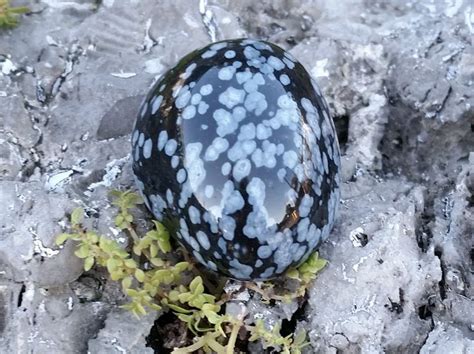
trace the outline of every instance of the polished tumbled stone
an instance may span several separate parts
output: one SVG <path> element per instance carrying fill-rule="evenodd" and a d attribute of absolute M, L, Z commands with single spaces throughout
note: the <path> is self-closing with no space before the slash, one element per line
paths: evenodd
<path fill-rule="evenodd" d="M 219 42 L 190 53 L 153 86 L 142 106 L 132 135 L 133 167 L 138 186 L 148 207 L 159 220 L 163 222 L 196 259 L 210 269 L 238 279 L 266 279 L 274 277 L 305 260 L 330 233 L 339 199 L 339 176 L 340 154 L 334 127 L 327 105 L 318 87 L 301 64 L 287 52 L 272 43 L 243 39 Z"/>

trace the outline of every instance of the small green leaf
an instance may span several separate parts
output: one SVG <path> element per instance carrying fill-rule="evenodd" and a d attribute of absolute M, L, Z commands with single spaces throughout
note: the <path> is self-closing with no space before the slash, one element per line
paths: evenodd
<path fill-rule="evenodd" d="M 312 269 L 316 272 L 318 272 L 324 268 L 327 264 L 327 260 L 320 258 L 318 258 L 317 261 L 314 262 L 313 267 Z"/>
<path fill-rule="evenodd" d="M 327 261 L 319 257 L 318 253 L 316 252 L 310 256 L 298 269 L 300 274 L 300 277 L 303 282 L 308 283 L 315 278 L 317 273 L 327 265 Z"/>
<path fill-rule="evenodd" d="M 220 310 L 220 306 L 216 305 L 208 304 L 203 304 L 202 309 L 203 313 L 211 324 L 217 324 L 222 318 L 222 316 L 216 313 Z"/>
<path fill-rule="evenodd" d="M 142 204 L 143 202 L 142 198 L 136 193 L 129 191 L 123 191 L 125 192 L 117 191 L 113 191 L 109 193 L 111 194 L 110 195 L 113 199 L 112 204 L 117 206 L 121 209 L 129 209 L 133 207 L 138 204 Z"/>
<path fill-rule="evenodd" d="M 120 229 L 120 230 L 124 230 L 128 228 L 129 226 L 129 224 L 124 220 L 120 222 L 115 222 L 116 227 Z"/>
<path fill-rule="evenodd" d="M 128 303 L 120 306 L 119 307 L 126 310 L 131 311 L 133 307 L 133 304 L 132 303 Z"/>
<path fill-rule="evenodd" d="M 135 306 L 136 311 L 141 315 L 146 315 L 146 311 L 144 307 L 140 303 L 136 303 Z"/>
<path fill-rule="evenodd" d="M 153 265 L 157 267 L 161 267 L 164 266 L 165 262 L 161 259 L 156 257 L 155 258 L 151 258 L 150 261 Z"/>
<path fill-rule="evenodd" d="M 152 237 L 150 236 L 150 232 L 148 232 L 138 243 L 142 249 L 148 248 L 153 242 L 154 241 Z"/>
<path fill-rule="evenodd" d="M 138 256 L 140 256 L 142 252 L 142 248 L 138 245 L 134 245 L 133 248 L 134 255 L 135 253 Z"/>
<path fill-rule="evenodd" d="M 79 208 L 75 208 L 71 214 L 71 224 L 74 226 L 78 225 L 82 222 L 84 215 L 84 211 L 82 208 L 78 207 Z"/>
<path fill-rule="evenodd" d="M 133 297 L 137 297 L 139 294 L 137 290 L 133 289 L 128 289 L 125 291 L 128 296 Z"/>
<path fill-rule="evenodd" d="M 92 267 L 94 264 L 95 259 L 94 258 L 93 256 L 90 256 L 86 258 L 84 264 L 84 269 L 85 271 L 89 271 Z"/>
<path fill-rule="evenodd" d="M 299 273 L 298 269 L 292 268 L 285 273 L 285 274 L 288 278 L 295 279 L 299 279 Z"/>
<path fill-rule="evenodd" d="M 97 234 L 93 232 L 88 232 L 87 235 L 88 240 L 92 243 L 97 243 L 99 240 L 99 238 Z"/>
<path fill-rule="evenodd" d="M 163 233 L 167 233 L 167 231 L 163 224 L 155 220 L 153 220 L 153 222 L 155 226 L 155 228 L 158 233 L 159 234 Z"/>
<path fill-rule="evenodd" d="M 124 291 L 126 291 L 131 287 L 132 283 L 132 279 L 131 277 L 127 277 L 122 280 L 122 287 Z"/>
<path fill-rule="evenodd" d="M 156 244 L 152 243 L 150 246 L 150 256 L 152 257 L 156 257 L 158 253 L 158 248 Z"/>
<path fill-rule="evenodd" d="M 178 295 L 178 298 L 181 303 L 186 303 L 191 299 L 193 295 L 191 293 L 187 292 L 188 293 L 182 293 Z"/>
<path fill-rule="evenodd" d="M 109 192 L 109 196 L 113 199 L 118 199 L 122 196 L 123 192 L 119 190 L 115 189 L 116 190 L 112 190 Z"/>
<path fill-rule="evenodd" d="M 112 255 L 114 253 L 114 249 L 113 244 L 110 240 L 106 240 L 108 241 L 104 242 L 102 246 L 99 246 L 103 251 L 109 255 Z"/>
<path fill-rule="evenodd" d="M 173 282 L 174 278 L 173 272 L 171 270 L 167 269 L 161 269 L 154 272 L 153 278 L 165 284 L 169 284 Z"/>
<path fill-rule="evenodd" d="M 202 294 L 201 296 L 203 297 L 204 301 L 205 302 L 210 304 L 214 304 L 215 300 L 215 296 L 214 296 L 210 294 Z"/>
<path fill-rule="evenodd" d="M 202 307 L 205 303 L 205 298 L 201 295 L 197 295 L 199 296 L 195 296 L 192 300 L 189 301 L 189 305 L 190 305 L 199 309 L 202 309 Z"/>
<path fill-rule="evenodd" d="M 184 261 L 182 262 L 177 263 L 174 267 L 175 270 L 180 273 L 185 271 L 186 270 L 190 269 L 190 264 L 187 262 Z"/>
<path fill-rule="evenodd" d="M 196 276 L 190 284 L 190 289 L 192 294 L 199 294 L 203 292 L 204 290 L 204 288 L 202 284 L 202 279 L 200 276 Z"/>
<path fill-rule="evenodd" d="M 128 252 L 120 248 L 121 247 L 117 245 L 118 249 L 116 250 L 115 255 L 122 259 L 123 260 L 129 257 L 130 256 Z"/>
<path fill-rule="evenodd" d="M 9 12 L 13 14 L 19 15 L 20 14 L 24 14 L 30 12 L 30 9 L 27 7 L 21 6 L 23 7 L 13 7 L 9 9 Z"/>
<path fill-rule="evenodd" d="M 136 264 L 135 260 L 128 258 L 130 259 L 125 259 L 124 261 L 124 265 L 128 268 L 134 269 L 137 268 L 137 264 Z"/>
<path fill-rule="evenodd" d="M 114 221 L 117 226 L 123 223 L 124 219 L 124 217 L 120 214 L 116 216 L 114 220 Z"/>
<path fill-rule="evenodd" d="M 75 251 L 75 255 L 79 258 L 85 258 L 89 256 L 89 247 L 87 245 L 83 244 Z"/>
<path fill-rule="evenodd" d="M 119 262 L 118 260 L 113 258 L 109 258 L 106 265 L 109 272 L 109 273 L 113 273 L 117 268 L 120 264 L 120 260 Z"/>
<path fill-rule="evenodd" d="M 99 246 L 102 250 L 106 251 L 106 244 L 107 244 L 109 240 L 105 237 L 104 236 L 100 236 L 99 241 Z"/>
<path fill-rule="evenodd" d="M 119 268 L 118 270 L 111 272 L 110 271 L 110 276 L 113 281 L 118 281 L 123 278 L 124 274 L 123 273 Z"/>
<path fill-rule="evenodd" d="M 135 271 L 135 277 L 139 282 L 143 283 L 145 280 L 145 274 L 142 269 L 137 268 Z"/>
<path fill-rule="evenodd" d="M 128 202 L 130 206 L 134 206 L 138 204 L 143 204 L 144 202 L 140 195 L 139 194 L 134 192 L 130 192 L 127 196 Z"/>
<path fill-rule="evenodd" d="M 145 234 L 144 239 L 147 238 L 151 239 L 149 240 L 152 241 L 157 240 L 159 239 L 159 235 L 157 231 L 155 230 L 150 230 Z"/>
<path fill-rule="evenodd" d="M 306 339 L 306 331 L 305 329 L 301 329 L 294 338 L 293 341 L 293 345 L 299 346 L 303 344 L 305 344 L 304 343 Z"/>
<path fill-rule="evenodd" d="M 150 308 L 155 309 L 153 310 L 159 311 L 163 308 L 157 304 L 153 303 L 152 303 L 148 306 L 150 306 Z"/>
<path fill-rule="evenodd" d="M 168 297 L 170 301 L 175 302 L 179 301 L 179 296 L 180 292 L 176 290 L 172 290 L 168 293 Z"/>
<path fill-rule="evenodd" d="M 191 310 L 186 309 L 174 304 L 168 304 L 168 307 L 174 311 L 179 313 L 188 314 L 192 312 Z"/>
<path fill-rule="evenodd" d="M 71 238 L 72 235 L 64 233 L 61 234 L 57 236 L 55 241 L 56 245 L 60 246 L 60 245 L 64 244 L 67 239 Z"/>
<path fill-rule="evenodd" d="M 193 319 L 193 316 L 192 315 L 178 314 L 177 315 L 177 316 L 181 321 L 189 324 L 192 323 Z"/>
<path fill-rule="evenodd" d="M 160 239 L 159 241 L 158 239 L 158 244 L 160 248 L 160 249 L 163 253 L 167 253 L 171 251 L 171 245 L 169 239 Z"/>

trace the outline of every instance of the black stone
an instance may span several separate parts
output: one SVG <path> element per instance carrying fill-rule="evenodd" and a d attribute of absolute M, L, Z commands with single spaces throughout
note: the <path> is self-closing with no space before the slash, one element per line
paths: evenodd
<path fill-rule="evenodd" d="M 201 263 L 230 277 L 241 279 L 267 279 L 283 273 L 288 267 L 300 264 L 327 238 L 332 227 L 339 198 L 339 149 L 334 127 L 327 105 L 316 84 L 301 64 L 281 48 L 268 42 L 240 39 L 215 43 L 187 55 L 153 86 L 141 108 L 132 137 L 133 170 L 147 205 L 154 214 Z M 231 168 L 229 175 L 223 168 L 228 162 Z"/>

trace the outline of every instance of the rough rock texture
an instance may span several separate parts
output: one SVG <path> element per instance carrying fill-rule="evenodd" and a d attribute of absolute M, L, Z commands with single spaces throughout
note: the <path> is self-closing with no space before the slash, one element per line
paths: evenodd
<path fill-rule="evenodd" d="M 71 208 L 72 203 L 68 200 L 57 195 L 49 195 L 43 185 L 37 182 L 29 182 L 18 184 L 12 181 L 4 181 L 2 185 L 1 203 L 5 209 L 0 216 L 0 220 L 2 227 L 2 248 L 0 248 L 0 258 L 5 270 L 5 276 L 17 282 L 33 281 L 39 285 L 47 287 L 64 284 L 76 280 L 82 271 L 82 261 L 73 256 L 74 246 L 68 243 L 62 251 L 53 249 L 55 236 L 61 232 L 60 223 L 66 220 L 65 211 Z"/>
<path fill-rule="evenodd" d="M 92 353 L 103 353 L 110 354 L 119 352 L 144 353 L 153 353 L 153 349 L 146 347 L 146 339 L 157 316 L 156 312 L 152 311 L 145 316 L 139 319 L 129 312 L 123 310 L 119 312 L 115 310 L 109 313 L 104 327 L 95 339 L 91 339 L 88 343 L 88 350 Z"/>
<path fill-rule="evenodd" d="M 330 265 L 320 276 L 310 295 L 309 303 L 310 307 L 311 335 L 315 347 L 321 350 L 330 347 L 342 350 L 369 352 L 398 351 L 414 352 L 420 348 L 431 325 L 429 319 L 419 318 L 419 308 L 425 305 L 428 297 L 435 290 L 442 277 L 440 260 L 436 257 L 433 246 L 425 253 L 418 247 L 416 237 L 417 219 L 424 206 L 422 189 L 402 180 L 377 181 L 372 177 L 361 176 L 353 183 L 345 185 L 345 200 L 340 213 L 341 218 L 350 221 L 338 225 L 333 237 L 322 251 L 322 256 L 330 261 Z M 331 296 L 335 282 L 344 287 L 344 291 L 337 296 Z"/>
<path fill-rule="evenodd" d="M 474 341 L 466 337 L 462 332 L 462 330 L 452 326 L 440 324 L 431 332 L 425 344 L 420 352 L 422 354 L 449 353 L 469 353 L 474 351 Z"/>
<path fill-rule="evenodd" d="M 114 213 L 107 198 L 108 189 L 132 185 L 129 159 L 129 135 L 140 101 L 154 80 L 186 53 L 215 39 L 250 36 L 271 40 L 293 53 L 318 81 L 328 101 L 338 129 L 343 155 L 343 192 L 339 220 L 332 236 L 320 251 L 331 263 L 314 283 L 306 306 L 294 316 L 300 326 L 310 329 L 311 352 L 332 353 L 377 353 L 381 352 L 466 353 L 473 351 L 474 308 L 473 304 L 474 156 L 474 48 L 474 7 L 469 0 L 404 1 L 400 0 L 319 0 L 235 1 L 227 0 L 158 2 L 150 0 L 54 0 L 17 0 L 33 9 L 18 28 L 0 33 L 0 353 L 150 352 L 143 340 L 152 326 L 153 318 L 133 323 L 116 308 L 125 301 L 118 287 L 96 271 L 83 275 L 69 244 L 59 251 L 54 245 L 54 235 L 67 226 L 68 213 L 76 206 L 83 206 L 91 218 L 87 220 L 107 236 L 126 242 L 110 224 Z M 247 307 L 255 317 L 288 318 L 297 307 L 270 309 L 259 306 L 257 297 Z"/>

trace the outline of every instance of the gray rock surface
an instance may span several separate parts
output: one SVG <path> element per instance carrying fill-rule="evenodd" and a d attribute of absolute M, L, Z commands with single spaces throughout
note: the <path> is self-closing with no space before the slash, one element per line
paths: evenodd
<path fill-rule="evenodd" d="M 435 256 L 433 245 L 425 253 L 417 246 L 416 236 L 417 218 L 424 205 L 422 190 L 408 182 L 398 181 L 382 181 L 362 175 L 355 183 L 343 185 L 345 198 L 341 210 L 340 217 L 349 221 L 335 228 L 333 237 L 321 251 L 323 257 L 330 260 L 329 266 L 318 278 L 309 298 L 312 345 L 322 351 L 330 346 L 340 350 L 371 352 L 395 351 L 415 352 L 423 343 L 431 325 L 430 320 L 419 318 L 418 309 L 426 303 L 428 295 L 436 288 L 442 277 L 439 258 Z M 335 283 L 344 288 L 337 296 L 331 296 Z M 363 238 L 367 241 L 360 243 L 354 241 Z M 347 340 L 339 341 L 341 335 Z"/>
<path fill-rule="evenodd" d="M 3 353 L 83 353 L 87 351 L 87 341 L 96 334 L 103 325 L 106 314 L 110 309 L 110 305 L 100 301 L 81 302 L 69 286 L 43 288 L 27 281 L 23 285 L 15 284 L 0 287 L 0 293 L 6 304 L 7 311 L 3 320 L 6 325 L 3 327 L 0 339 L 0 348 Z"/>
<path fill-rule="evenodd" d="M 4 208 L 0 216 L 0 223 L 2 231 L 0 239 L 2 243 L 0 250 L 0 258 L 4 268 L 4 275 L 17 283 L 31 281 L 38 285 L 47 287 L 61 285 L 76 280 L 82 272 L 82 261 L 73 256 L 74 249 L 73 244 L 69 243 L 60 251 L 54 245 L 55 236 L 62 232 L 59 224 L 67 222 L 65 212 L 71 208 L 71 203 L 68 199 L 55 195 L 48 194 L 44 185 L 38 182 L 28 182 L 22 183 L 11 181 L 4 181 L 2 185 L 2 191 L 0 202 Z"/>
<path fill-rule="evenodd" d="M 422 354 L 461 353 L 469 353 L 474 351 L 474 341 L 464 335 L 462 330 L 452 326 L 441 324 L 439 324 L 430 334 L 426 342 L 419 352 Z"/>
<path fill-rule="evenodd" d="M 92 339 L 88 343 L 88 350 L 92 353 L 99 353 L 110 354 L 119 352 L 142 353 L 153 353 L 152 349 L 146 347 L 146 342 L 145 338 L 149 335 L 150 329 L 153 325 L 157 315 L 156 311 L 151 311 L 145 316 L 139 319 L 129 312 L 124 310 L 120 311 L 114 311 L 109 313 L 103 329 L 101 329 L 96 338 Z"/>
<path fill-rule="evenodd" d="M 329 103 L 338 129 L 343 153 L 343 192 L 339 220 L 331 237 L 320 252 L 330 263 L 313 284 L 303 311 L 298 311 L 296 328 L 308 328 L 311 347 L 307 352 L 378 353 L 383 352 L 468 353 L 473 351 L 474 326 L 472 237 L 474 228 L 474 48 L 474 6 L 467 0 L 408 1 L 404 0 L 348 0 L 234 1 L 226 0 L 157 2 L 150 0 L 54 0 L 17 0 L 33 9 L 14 30 L 0 31 L 0 352 L 11 353 L 131 353 L 152 352 L 144 344 L 155 314 L 137 322 L 116 308 L 125 301 L 118 286 L 108 281 L 99 270 L 84 274 L 69 242 L 61 250 L 54 246 L 54 236 L 67 227 L 68 215 L 76 205 L 87 209 L 87 222 L 122 243 L 127 241 L 110 225 L 114 212 L 107 197 L 108 189 L 133 186 L 129 160 L 129 134 L 138 106 L 148 87 L 183 55 L 216 39 L 251 36 L 270 40 L 291 51 L 318 81 Z M 255 318 L 264 314 L 269 319 L 290 318 L 297 306 L 269 308 L 253 297 L 247 308 Z"/>

